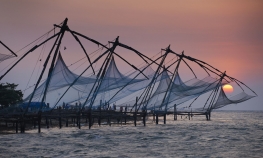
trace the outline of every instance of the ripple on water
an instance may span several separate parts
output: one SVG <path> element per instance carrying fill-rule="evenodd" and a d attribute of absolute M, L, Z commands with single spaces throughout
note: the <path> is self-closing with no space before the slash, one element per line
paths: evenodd
<path fill-rule="evenodd" d="M 63 128 L 62 129 L 56 128 L 45 129 L 39 134 L 34 131 L 26 131 L 26 134 L 0 135 L 0 157 L 36 157 L 40 156 L 51 157 L 261 157 L 263 152 L 262 143 L 263 145 L 263 122 L 258 118 L 263 118 L 263 113 L 214 112 L 211 121 L 207 121 L 202 117 L 194 117 L 193 120 L 183 120 L 173 121 L 173 116 L 168 116 L 167 125 L 160 124 L 156 125 L 152 123 L 148 120 L 146 127 L 139 125 L 135 127 L 131 125 L 121 126 L 115 125 L 111 127 L 105 125 L 100 127 L 96 126 L 89 130 L 88 127 L 83 126 L 80 130 L 75 127 Z"/>

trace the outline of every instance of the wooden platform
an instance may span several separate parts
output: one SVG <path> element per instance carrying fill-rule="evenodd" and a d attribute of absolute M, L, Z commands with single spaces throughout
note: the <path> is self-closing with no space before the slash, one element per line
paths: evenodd
<path fill-rule="evenodd" d="M 38 128 L 38 132 L 41 132 L 41 128 L 48 128 L 56 126 L 60 128 L 65 127 L 69 127 L 76 126 L 80 129 L 83 124 L 91 128 L 93 124 L 97 124 L 100 126 L 102 122 L 107 123 L 107 125 L 111 126 L 111 124 L 134 124 L 136 127 L 138 121 L 142 121 L 143 125 L 146 126 L 146 120 L 148 117 L 152 117 L 156 124 L 159 124 L 159 117 L 163 117 L 163 123 L 166 124 L 166 115 L 174 115 L 174 120 L 177 120 L 177 115 L 188 115 L 189 119 L 195 115 L 205 115 L 208 121 L 210 118 L 210 113 L 204 112 L 196 112 L 174 111 L 175 112 L 167 111 L 168 112 L 162 111 L 150 111 L 152 112 L 141 111 L 135 112 L 107 110 L 89 110 L 79 111 L 75 109 L 68 110 L 66 109 L 53 109 L 55 110 L 38 113 L 29 113 L 25 114 L 21 113 L 14 113 L 10 114 L 0 115 L 0 126 L 8 126 L 8 124 L 12 124 L 13 129 L 17 134 L 19 130 L 22 133 L 24 133 L 26 129 L 30 129 L 31 127 Z"/>

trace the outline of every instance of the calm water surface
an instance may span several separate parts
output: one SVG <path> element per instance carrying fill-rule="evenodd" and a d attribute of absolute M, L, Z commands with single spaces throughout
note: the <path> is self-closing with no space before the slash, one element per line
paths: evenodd
<path fill-rule="evenodd" d="M 89 130 L 86 126 L 79 130 L 75 127 L 42 129 L 42 133 L 38 134 L 36 130 L 26 131 L 26 134 L 16 134 L 0 135 L 0 157 L 263 157 L 263 112 L 213 112 L 211 121 L 206 121 L 204 116 L 194 116 L 192 121 L 183 117 L 183 120 L 179 117 L 177 121 L 173 121 L 173 116 L 169 116 L 166 126 L 162 124 L 156 125 L 149 119 L 145 128 L 141 123 L 136 127 L 129 125 L 123 126 L 117 125 L 110 127 L 106 125 L 99 127 L 95 125 Z"/>

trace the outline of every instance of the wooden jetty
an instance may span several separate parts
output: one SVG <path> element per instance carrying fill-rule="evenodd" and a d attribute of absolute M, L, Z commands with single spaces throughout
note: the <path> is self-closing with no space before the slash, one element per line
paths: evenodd
<path fill-rule="evenodd" d="M 172 111 L 149 111 L 151 112 L 143 111 L 130 111 L 124 110 L 126 111 L 106 110 L 89 110 L 87 109 L 80 112 L 79 110 L 75 109 L 53 109 L 55 110 L 36 113 L 28 113 L 24 115 L 21 113 L 16 113 L 5 115 L 0 116 L 0 126 L 7 126 L 11 124 L 11 128 L 7 130 L 15 130 L 15 133 L 24 133 L 26 129 L 38 128 L 38 132 L 41 133 L 41 128 L 45 128 L 58 127 L 60 128 L 65 127 L 76 127 L 80 129 L 82 125 L 86 125 L 90 128 L 95 124 L 99 125 L 99 126 L 103 125 L 107 125 L 111 126 L 113 124 L 117 124 L 121 125 L 132 124 L 136 127 L 138 122 L 142 122 L 143 126 L 146 126 L 146 120 L 151 117 L 156 124 L 159 124 L 159 119 L 163 117 L 163 124 L 166 124 L 166 115 L 174 115 L 174 120 L 177 120 L 177 115 L 187 115 L 189 119 L 195 115 L 205 115 L 207 120 L 210 120 L 210 112 L 198 112 Z"/>

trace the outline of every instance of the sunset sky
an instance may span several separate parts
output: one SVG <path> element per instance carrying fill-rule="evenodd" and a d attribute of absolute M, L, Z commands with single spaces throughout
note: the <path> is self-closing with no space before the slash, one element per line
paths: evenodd
<path fill-rule="evenodd" d="M 164 48 L 171 44 L 171 49 L 177 52 L 185 51 L 185 54 L 205 61 L 222 71 L 226 71 L 230 75 L 244 82 L 256 92 L 259 96 L 239 105 L 235 105 L 229 106 L 224 109 L 248 110 L 263 110 L 263 101 L 262 97 L 263 93 L 263 1 L 259 0 L 190 0 L 179 1 L 175 0 L 167 0 L 163 1 L 153 0 L 146 0 L 142 1 L 136 0 L 130 1 L 116 0 L 98 1 L 80 0 L 73 1 L 71 0 L 22 0 L 1 0 L 0 11 L 0 40 L 10 47 L 15 52 L 48 31 L 53 28 L 53 24 L 57 24 L 63 21 L 67 17 L 69 20 L 68 24 L 71 29 L 79 32 L 105 44 L 120 35 L 120 41 L 131 46 L 148 56 L 152 56 Z M 23 74 L 22 70 L 28 70 L 25 63 L 24 67 L 13 71 L 13 75 L 8 76 L 3 80 L 22 84 Z M 83 52 L 79 52 L 67 46 L 68 50 L 65 54 L 66 58 L 77 59 L 83 56 Z M 1 70 L 13 60 L 0 63 Z M 136 56 L 130 55 L 135 61 L 135 65 L 141 63 L 136 63 Z M 29 63 L 34 59 L 26 58 L 25 60 Z M 4 48 L 0 46 L 0 51 L 6 53 Z"/>

